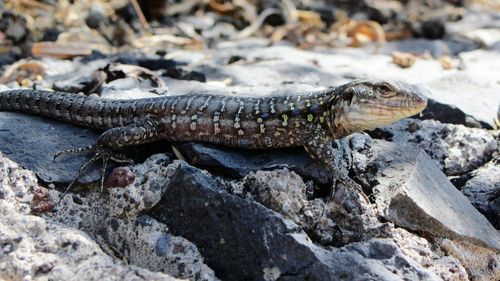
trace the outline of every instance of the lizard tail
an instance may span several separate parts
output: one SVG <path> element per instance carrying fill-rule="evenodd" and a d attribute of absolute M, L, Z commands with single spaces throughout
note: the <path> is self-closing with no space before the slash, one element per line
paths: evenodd
<path fill-rule="evenodd" d="M 0 111 L 13 111 L 27 113 L 39 116 L 43 116 L 70 123 L 87 127 L 99 129 L 107 129 L 123 125 L 131 121 L 126 118 L 122 118 L 122 116 L 128 116 L 122 111 L 127 111 L 130 107 L 124 106 L 126 101 L 109 100 L 68 93 L 26 89 L 24 90 L 11 90 L 0 92 Z"/>

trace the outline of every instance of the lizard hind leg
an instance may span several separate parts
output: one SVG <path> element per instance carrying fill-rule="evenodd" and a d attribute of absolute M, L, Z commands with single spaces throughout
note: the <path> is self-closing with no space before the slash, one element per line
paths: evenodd
<path fill-rule="evenodd" d="M 66 188 L 64 192 L 59 201 L 60 202 L 71 189 L 78 179 L 87 168 L 93 163 L 101 159 L 103 160 L 103 164 L 101 169 L 100 178 L 100 189 L 102 193 L 104 186 L 104 181 L 107 164 L 110 159 L 116 162 L 133 164 L 133 161 L 122 154 L 114 152 L 111 148 L 97 144 L 89 146 L 80 148 L 75 148 L 57 152 L 54 156 L 54 160 L 60 156 L 75 153 L 94 153 L 93 157 L 88 160 L 82 164 L 70 183 Z"/>
<path fill-rule="evenodd" d="M 62 199 L 75 183 L 78 178 L 87 168 L 91 164 L 99 159 L 103 159 L 103 165 L 101 169 L 101 174 L 100 183 L 102 192 L 104 184 L 104 175 L 109 159 L 119 163 L 126 163 L 133 164 L 133 161 L 122 154 L 115 152 L 114 149 L 124 148 L 124 147 L 152 142 L 162 138 L 162 128 L 160 120 L 154 119 L 145 119 L 143 120 L 139 120 L 126 126 L 112 128 L 106 131 L 98 137 L 95 144 L 87 147 L 69 149 L 64 151 L 57 152 L 54 156 L 54 159 L 62 155 L 73 153 L 94 153 L 93 157 L 82 165 L 76 174 L 73 180 L 67 188 L 63 195 Z"/>

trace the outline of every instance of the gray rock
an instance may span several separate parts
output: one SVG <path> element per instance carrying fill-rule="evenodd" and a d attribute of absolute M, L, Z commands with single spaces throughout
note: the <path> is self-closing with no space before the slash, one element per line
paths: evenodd
<path fill-rule="evenodd" d="M 498 229 L 500 229 L 500 159 L 497 158 L 472 172 L 469 179 L 462 188 L 462 192 L 480 212 L 486 216 L 493 225 Z"/>
<path fill-rule="evenodd" d="M 43 215 L 49 221 L 84 231 L 92 238 L 111 256 L 151 271 L 158 271 L 166 273 L 177 278 L 202 281 L 209 280 L 216 280 L 214 272 L 204 264 L 203 258 L 194 244 L 181 237 L 174 236 L 165 225 L 147 216 L 142 215 L 142 212 L 152 207 L 160 200 L 163 186 L 175 170 L 175 166 L 168 167 L 169 158 L 161 153 L 147 159 L 144 163 L 129 167 L 131 173 L 135 175 L 134 181 L 124 188 L 116 187 L 109 189 L 109 194 L 103 194 L 98 191 L 64 197 L 58 205 L 55 211 Z M 62 195 L 56 190 L 52 190 L 52 197 L 57 198 Z"/>
<path fill-rule="evenodd" d="M 498 12 L 493 9 L 489 10 L 483 9 L 478 9 L 476 6 L 476 9 L 468 9 L 467 13 L 465 13 L 460 21 L 447 23 L 447 27 L 448 31 L 452 36 L 457 37 L 466 38 L 475 41 L 483 47 L 490 48 L 496 42 L 500 42 L 500 34 L 497 27 L 500 26 L 500 17 L 498 17 Z"/>
<path fill-rule="evenodd" d="M 369 278 L 388 280 L 398 280 L 397 274 L 402 274 L 410 279 L 433 280 L 437 279 L 433 273 L 419 267 L 419 265 L 402 257 L 401 253 L 389 242 L 369 242 L 367 247 L 373 243 L 383 249 L 392 247 L 392 251 L 382 256 L 378 256 L 382 251 L 360 254 L 360 250 L 344 249 L 328 251 L 314 245 L 297 225 L 259 204 L 225 193 L 220 185 L 206 173 L 180 162 L 172 179 L 167 185 L 161 200 L 148 214 L 167 225 L 176 235 L 181 235 L 196 243 L 209 265 L 214 269 L 219 277 L 225 280 L 260 279 L 267 280 L 331 280 L 340 276 L 349 280 L 365 280 Z"/>
<path fill-rule="evenodd" d="M 379 222 L 373 209 L 363 201 L 361 206 L 358 198 L 339 188 L 333 195 L 328 195 L 323 198 L 307 199 L 306 194 L 307 187 L 299 176 L 293 172 L 285 170 L 258 171 L 247 176 L 238 184 L 242 186 L 239 196 L 252 199 L 277 212 L 301 226 L 309 235 L 316 242 L 326 246 L 343 246 L 349 243 L 369 240 L 373 237 L 389 237 L 388 225 Z"/>
<path fill-rule="evenodd" d="M 374 160 L 372 168 L 377 171 L 375 178 L 379 184 L 375 187 L 375 197 L 382 216 L 400 226 L 417 231 L 423 231 L 438 237 L 447 237 L 496 250 L 500 249 L 500 235 L 491 225 L 449 181 L 425 152 L 421 150 L 408 145 L 398 145 L 376 140 L 371 150 Z"/>
<path fill-rule="evenodd" d="M 103 228 L 99 231 L 108 246 L 114 250 L 119 252 L 129 263 L 156 272 L 163 272 L 178 278 L 185 278 L 191 280 L 207 281 L 216 279 L 213 271 L 205 265 L 196 246 L 182 237 L 178 237 L 169 233 L 166 226 L 147 216 L 140 216 L 132 220 L 125 220 L 115 217 L 107 220 Z"/>
<path fill-rule="evenodd" d="M 164 273 L 154 272 L 132 265 L 127 265 L 103 252 L 97 243 L 84 233 L 73 228 L 67 227 L 43 218 L 30 214 L 30 204 L 35 190 L 43 188 L 38 186 L 36 178 L 32 172 L 23 169 L 10 160 L 0 154 L 0 279 L 5 280 L 72 280 L 76 277 L 88 280 L 178 280 Z"/>
<path fill-rule="evenodd" d="M 440 245 L 445 252 L 460 260 L 461 264 L 474 276 L 482 276 L 476 280 L 496 280 L 500 275 L 500 270 L 496 265 L 500 263 L 498 252 L 500 248 L 500 235 L 495 229 L 449 181 L 425 152 L 412 146 L 376 141 L 372 147 L 371 153 L 374 160 L 366 174 L 374 173 L 373 181 L 377 183 L 374 190 L 375 200 L 382 217 L 395 224 L 410 230 L 426 233 L 438 241 L 442 241 Z"/>
<path fill-rule="evenodd" d="M 68 183 L 72 181 L 81 164 L 90 159 L 91 155 L 83 154 L 74 154 L 64 155 L 55 160 L 52 158 L 56 152 L 72 148 L 85 147 L 94 143 L 98 135 L 94 131 L 68 124 L 48 119 L 16 113 L 6 112 L 0 112 L 0 151 L 10 158 L 18 163 L 22 166 L 35 172 L 37 176 L 45 182 L 50 183 Z M 98 180 L 100 176 L 100 169 L 99 165 L 93 165 L 77 180 L 81 183 L 89 183 Z"/>
<path fill-rule="evenodd" d="M 462 125 L 443 124 L 439 122 L 431 120 L 426 120 L 422 121 L 413 119 L 405 119 L 388 126 L 383 127 L 377 130 L 377 137 L 381 137 L 399 143 L 410 143 L 418 146 L 425 150 L 436 162 L 446 175 L 450 176 L 457 175 L 463 175 L 479 167 L 487 162 L 495 156 L 500 145 L 498 139 L 498 131 L 490 131 L 474 128 L 469 128 Z"/>

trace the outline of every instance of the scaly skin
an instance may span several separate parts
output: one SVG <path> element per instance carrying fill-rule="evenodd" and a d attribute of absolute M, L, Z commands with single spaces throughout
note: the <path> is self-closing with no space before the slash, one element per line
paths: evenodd
<path fill-rule="evenodd" d="M 188 95 L 129 100 L 109 100 L 56 92 L 29 90 L 13 90 L 0 92 L 0 111 L 18 111 L 52 118 L 71 123 L 105 131 L 98 139 L 96 145 L 89 149 L 96 153 L 95 160 L 100 158 L 120 160 L 111 153 L 103 151 L 162 140 L 178 142 L 187 141 L 199 141 L 252 149 L 260 149 L 299 146 L 304 146 L 310 156 L 335 171 L 331 140 L 343 138 L 352 133 L 391 123 L 402 118 L 421 112 L 426 107 L 426 100 L 419 89 L 410 85 L 388 81 L 355 81 L 344 85 L 322 91 L 290 96 L 249 97 L 206 95 Z"/>

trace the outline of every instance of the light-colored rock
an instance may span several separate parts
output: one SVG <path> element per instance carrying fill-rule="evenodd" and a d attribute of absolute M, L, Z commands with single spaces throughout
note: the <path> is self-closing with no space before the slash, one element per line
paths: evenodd
<path fill-rule="evenodd" d="M 462 125 L 445 124 L 432 120 L 426 120 L 422 121 L 414 119 L 405 119 L 380 129 L 383 131 L 388 132 L 392 135 L 390 139 L 397 143 L 410 143 L 418 146 L 426 151 L 436 162 L 446 175 L 461 175 L 471 171 L 481 166 L 497 155 L 497 152 L 500 146 L 499 139 L 499 132 L 473 128 L 469 128 Z"/>
<path fill-rule="evenodd" d="M 0 265 L 0 280 L 100 280 L 104 279 L 109 280 L 178 280 L 166 274 L 152 271 L 136 266 L 124 264 L 119 260 L 113 258 L 103 252 L 97 243 L 84 233 L 78 230 L 60 225 L 30 214 L 30 206 L 33 190 L 39 188 L 37 181 L 33 173 L 23 169 L 5 157 L 0 155 L 0 206 Z"/>
<path fill-rule="evenodd" d="M 377 172 L 375 178 L 378 183 L 374 191 L 376 202 L 382 216 L 395 224 L 412 230 L 425 232 L 437 238 L 445 237 L 459 244 L 474 250 L 472 254 L 463 255 L 468 261 L 468 265 L 474 264 L 474 270 L 481 272 L 486 276 L 493 277 L 499 274 L 500 269 L 489 265 L 499 263 L 500 235 L 492 226 L 449 181 L 425 152 L 408 145 L 394 144 L 381 141 L 375 141 L 371 151 L 374 161 L 371 166 Z"/>
<path fill-rule="evenodd" d="M 169 158 L 161 153 L 148 158 L 144 163 L 130 167 L 131 171 L 135 176 L 134 181 L 125 188 L 109 188 L 109 194 L 102 194 L 97 190 L 84 194 L 67 196 L 63 199 L 55 212 L 44 214 L 44 218 L 68 226 L 83 230 L 98 242 L 103 249 L 108 249 L 107 253 L 126 260 L 131 264 L 153 271 L 164 272 L 181 279 L 198 280 L 216 280 L 214 272 L 204 264 L 204 260 L 198 251 L 195 245 L 183 238 L 173 235 L 165 225 L 141 213 L 154 206 L 160 199 L 165 184 L 175 171 L 174 167 L 167 166 Z M 61 193 L 52 190 L 52 195 L 57 198 Z"/>

